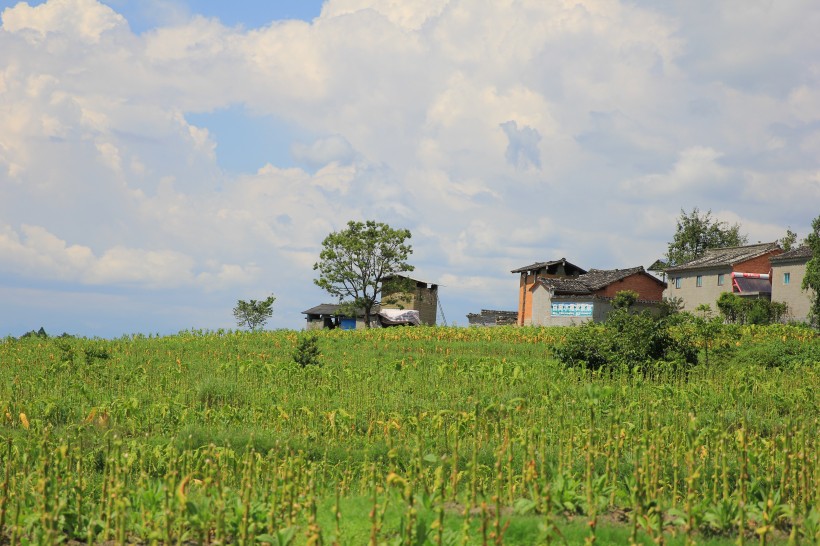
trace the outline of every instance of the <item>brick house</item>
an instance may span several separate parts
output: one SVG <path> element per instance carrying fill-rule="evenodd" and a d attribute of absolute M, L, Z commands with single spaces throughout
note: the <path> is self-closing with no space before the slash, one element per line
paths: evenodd
<path fill-rule="evenodd" d="M 700 257 L 685 263 L 667 268 L 668 286 L 663 295 L 668 298 L 680 298 L 683 302 L 683 310 L 692 311 L 702 304 L 708 304 L 714 309 L 721 292 L 733 292 L 741 296 L 771 298 L 771 285 L 770 281 L 771 259 L 783 252 L 776 242 L 715 249 L 709 249 Z"/>
<path fill-rule="evenodd" d="M 659 308 L 666 283 L 644 270 L 642 266 L 625 269 L 602 270 L 594 269 L 577 276 L 540 277 L 529 291 L 531 304 L 531 325 L 562 326 L 578 324 L 592 320 L 598 322 L 605 320 L 613 308 L 612 301 L 618 292 L 626 290 L 638 292 L 638 300 L 632 308 L 638 311 L 646 309 L 655 310 Z"/>
<path fill-rule="evenodd" d="M 813 292 L 801 289 L 808 261 L 812 258 L 812 252 L 809 247 L 805 246 L 775 256 L 770 259 L 772 271 L 771 278 L 771 297 L 773 301 L 784 302 L 789 305 L 789 315 L 792 320 L 803 322 L 807 321 Z"/>
<path fill-rule="evenodd" d="M 383 284 L 381 309 L 403 309 L 419 311 L 420 320 L 423 325 L 436 326 L 438 302 L 438 285 L 415 279 L 405 276 L 397 275 L 384 278 Z M 410 284 L 410 289 L 403 292 L 392 288 L 390 281 L 396 277 Z"/>
<path fill-rule="evenodd" d="M 531 294 L 539 278 L 577 277 L 587 271 L 569 262 L 564 258 L 557 260 L 535 263 L 510 271 L 520 275 L 519 288 L 519 298 L 517 314 L 517 324 L 521 326 L 532 324 L 532 299 Z"/>

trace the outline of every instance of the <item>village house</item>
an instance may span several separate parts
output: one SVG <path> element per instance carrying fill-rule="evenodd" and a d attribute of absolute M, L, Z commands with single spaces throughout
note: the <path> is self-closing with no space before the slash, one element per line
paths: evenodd
<path fill-rule="evenodd" d="M 805 246 L 771 257 L 771 301 L 784 302 L 789 306 L 789 319 L 804 323 L 808 319 L 813 291 L 802 290 L 802 283 L 805 276 L 807 264 L 812 257 L 812 252 L 809 247 Z"/>
<path fill-rule="evenodd" d="M 436 326 L 438 303 L 438 285 L 404 276 L 397 276 L 393 277 L 386 277 L 383 284 L 381 309 L 402 309 L 418 311 L 421 324 L 431 326 Z M 392 279 L 398 279 L 399 283 L 392 283 Z M 405 283 L 410 284 L 409 288 Z"/>
<path fill-rule="evenodd" d="M 532 317 L 531 324 L 547 326 L 568 326 L 590 321 L 603 322 L 614 309 L 612 302 L 618 292 L 629 290 L 638 293 L 638 298 L 631 308 L 635 311 L 649 310 L 656 313 L 659 309 L 666 284 L 655 276 L 646 272 L 641 265 L 634 268 L 606 270 L 593 269 L 576 277 L 541 277 L 530 291 L 532 306 Z"/>
<path fill-rule="evenodd" d="M 520 273 L 519 288 L 519 301 L 517 315 L 517 325 L 532 325 L 532 298 L 530 294 L 536 285 L 539 278 L 577 277 L 587 271 L 569 262 L 564 257 L 558 260 L 536 263 L 512 270 L 511 273 Z"/>
<path fill-rule="evenodd" d="M 419 324 L 435 326 L 436 322 L 438 301 L 438 285 L 402 276 L 393 276 L 384 279 L 381 305 L 375 305 L 371 311 L 371 326 L 379 326 L 399 324 Z M 306 317 L 306 330 L 341 328 L 345 330 L 352 329 L 362 329 L 367 327 L 363 309 L 357 309 L 355 313 L 348 312 L 351 316 L 340 314 L 341 304 L 321 304 L 302 312 Z M 390 282 L 395 279 L 403 279 L 401 284 Z"/>
<path fill-rule="evenodd" d="M 666 283 L 645 271 L 642 266 L 625 269 L 604 270 L 594 269 L 587 271 L 563 259 L 537 263 L 511 271 L 520 275 L 519 288 L 518 325 L 573 325 L 591 320 L 603 321 L 612 309 L 612 300 L 619 291 L 632 290 L 639 294 L 634 309 L 658 309 Z"/>
<path fill-rule="evenodd" d="M 770 282 L 771 259 L 783 252 L 776 242 L 741 246 L 706 250 L 702 256 L 688 262 L 667 268 L 668 286 L 663 295 L 667 298 L 680 298 L 683 304 L 682 310 L 692 311 L 702 304 L 708 304 L 714 309 L 721 292 L 731 292 L 744 297 L 772 298 L 772 286 Z"/>

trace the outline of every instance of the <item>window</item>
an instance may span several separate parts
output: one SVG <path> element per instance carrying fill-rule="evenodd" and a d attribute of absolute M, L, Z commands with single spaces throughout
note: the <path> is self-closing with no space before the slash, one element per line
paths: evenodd
<path fill-rule="evenodd" d="M 675 287 L 676 289 L 680 289 L 681 287 L 682 279 L 681 277 L 677 277 L 676 279 L 675 277 Z"/>
<path fill-rule="evenodd" d="M 724 284 L 725 274 L 718 274 L 717 281 L 717 285 L 719 286 L 723 286 Z"/>
<path fill-rule="evenodd" d="M 789 272 L 785 272 L 783 275 L 783 284 L 789 284 L 790 282 L 790 274 Z"/>
<path fill-rule="evenodd" d="M 696 286 L 698 287 L 702 287 L 703 279 L 702 275 L 698 275 L 696 278 Z"/>

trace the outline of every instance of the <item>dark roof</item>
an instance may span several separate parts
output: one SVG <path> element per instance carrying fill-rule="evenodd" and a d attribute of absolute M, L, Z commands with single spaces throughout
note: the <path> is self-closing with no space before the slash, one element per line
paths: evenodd
<path fill-rule="evenodd" d="M 302 312 L 302 314 L 319 315 L 334 315 L 340 306 L 337 304 L 321 304 L 312 308 Z"/>
<path fill-rule="evenodd" d="M 664 282 L 645 272 L 643 265 L 631 268 L 607 270 L 592 269 L 588 272 L 577 277 L 539 278 L 539 282 L 548 289 L 552 289 L 555 294 L 591 294 L 627 277 L 637 274 L 644 274 L 658 283 L 665 286 Z"/>
<path fill-rule="evenodd" d="M 488 310 L 482 309 L 480 313 L 471 313 L 467 315 L 468 323 L 472 325 L 494 326 L 498 325 L 515 324 L 517 321 L 517 311 L 510 311 Z"/>
<path fill-rule="evenodd" d="M 807 261 L 812 258 L 812 251 L 810 247 L 806 246 L 802 246 L 800 247 L 769 258 L 772 263 L 778 262 L 795 261 Z"/>
<path fill-rule="evenodd" d="M 321 304 L 312 308 L 302 312 L 302 314 L 311 315 L 335 315 L 340 308 L 340 304 Z M 379 306 L 377 305 L 372 308 L 372 313 L 375 317 L 379 310 Z M 364 313 L 363 309 L 357 309 L 357 316 L 363 316 Z"/>
<path fill-rule="evenodd" d="M 643 265 L 631 268 L 624 269 L 604 270 L 592 269 L 584 275 L 582 277 L 592 290 L 598 290 L 607 286 L 615 282 L 635 274 L 644 272 Z"/>
<path fill-rule="evenodd" d="M 735 265 L 764 255 L 780 248 L 775 241 L 771 243 L 762 243 L 751 245 L 713 249 L 707 249 L 702 256 L 688 262 L 667 268 L 666 273 L 681 271 L 721 267 L 730 267 Z"/>
<path fill-rule="evenodd" d="M 511 273 L 523 273 L 531 271 L 538 271 L 544 269 L 548 269 L 553 266 L 562 265 L 567 269 L 572 269 L 576 271 L 580 274 L 586 273 L 586 271 L 578 266 L 569 262 L 564 258 L 560 258 L 562 259 L 543 262 L 534 263 L 511 271 Z"/>

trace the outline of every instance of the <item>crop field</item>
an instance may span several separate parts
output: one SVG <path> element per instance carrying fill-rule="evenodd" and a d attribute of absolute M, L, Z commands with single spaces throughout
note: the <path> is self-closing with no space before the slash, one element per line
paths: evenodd
<path fill-rule="evenodd" d="M 316 334 L 320 355 L 304 368 L 294 362 L 294 353 L 307 334 L 296 332 L 187 332 L 165 337 L 130 336 L 115 340 L 33 337 L 0 341 L 0 544 L 174 544 L 373 545 L 692 544 L 817 544 L 820 539 L 820 359 L 783 356 L 820 353 L 820 339 L 808 329 L 787 326 L 726 327 L 708 338 L 709 361 L 692 366 L 595 372 L 563 365 L 552 353 L 566 331 L 559 328 L 395 328 L 366 331 L 327 331 Z"/>

